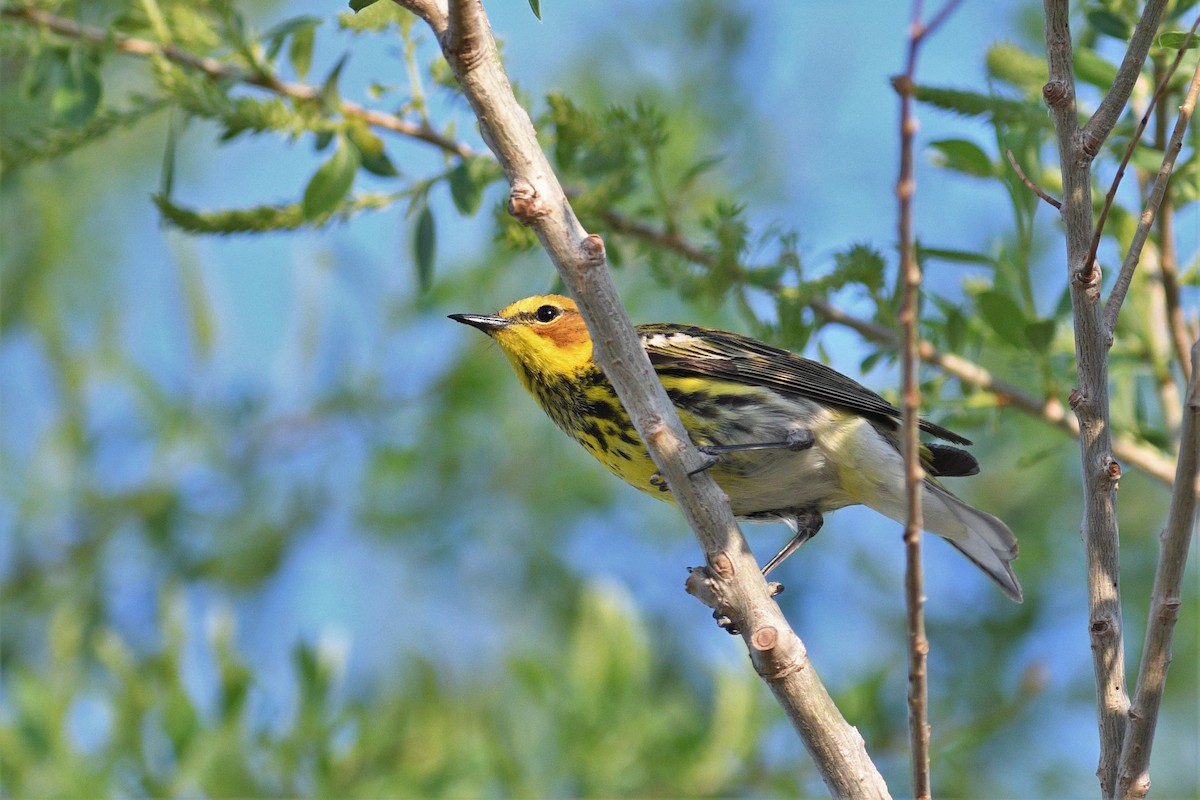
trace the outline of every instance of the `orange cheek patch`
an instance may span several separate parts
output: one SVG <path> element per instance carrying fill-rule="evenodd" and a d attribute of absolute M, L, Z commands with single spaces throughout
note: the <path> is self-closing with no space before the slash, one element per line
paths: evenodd
<path fill-rule="evenodd" d="M 585 343 L 590 339 L 582 318 L 563 318 L 560 323 L 543 327 L 537 329 L 538 334 L 546 338 L 556 347 L 566 349 Z"/>

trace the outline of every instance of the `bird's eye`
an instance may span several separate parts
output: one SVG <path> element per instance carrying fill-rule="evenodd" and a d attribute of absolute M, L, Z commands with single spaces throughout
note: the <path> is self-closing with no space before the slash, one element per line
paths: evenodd
<path fill-rule="evenodd" d="M 543 305 L 536 310 L 535 315 L 536 319 L 542 323 L 548 323 L 559 317 L 563 311 L 559 307 L 552 305 Z"/>

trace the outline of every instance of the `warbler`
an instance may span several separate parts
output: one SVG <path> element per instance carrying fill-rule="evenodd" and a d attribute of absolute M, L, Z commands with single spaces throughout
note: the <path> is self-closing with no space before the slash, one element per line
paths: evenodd
<path fill-rule="evenodd" d="M 713 459 L 711 474 L 729 498 L 735 516 L 749 521 L 785 521 L 795 535 L 763 571 L 768 573 L 820 529 L 826 512 L 861 503 L 901 523 L 908 517 L 900 436 L 900 410 L 877 394 L 826 365 L 736 333 L 691 325 L 652 323 L 637 326 L 639 338 L 694 444 Z M 594 359 L 591 338 L 575 302 L 565 296 L 549 295 L 520 299 L 495 315 L 453 314 L 450 318 L 488 333 L 509 360 L 521 382 L 555 424 L 624 481 L 655 496 L 670 500 L 669 492 L 608 379 Z M 1019 552 L 1014 534 L 1002 521 L 961 501 L 935 478 L 977 474 L 979 464 L 969 452 L 947 444 L 923 443 L 920 459 L 927 474 L 921 495 L 925 529 L 946 539 L 995 581 L 1017 603 L 1023 592 L 1010 565 Z M 960 445 L 972 444 L 968 439 L 923 419 L 919 428 L 934 437 Z"/>

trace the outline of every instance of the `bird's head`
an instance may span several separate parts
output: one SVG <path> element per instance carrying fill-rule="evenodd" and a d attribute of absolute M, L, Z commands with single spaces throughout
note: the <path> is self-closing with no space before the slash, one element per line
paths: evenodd
<path fill-rule="evenodd" d="M 531 296 L 513 303 L 495 315 L 453 314 L 448 318 L 477 328 L 492 337 L 512 363 L 522 380 L 547 383 L 572 376 L 591 365 L 592 345 L 585 323 L 574 301 L 560 295 Z"/>

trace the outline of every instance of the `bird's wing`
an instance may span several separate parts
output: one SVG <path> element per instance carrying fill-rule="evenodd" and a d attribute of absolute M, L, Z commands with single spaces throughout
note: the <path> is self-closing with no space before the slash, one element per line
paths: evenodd
<path fill-rule="evenodd" d="M 686 376 L 705 376 L 747 384 L 760 385 L 778 392 L 806 398 L 861 414 L 894 429 L 903 412 L 874 392 L 828 366 L 751 338 L 728 332 L 695 326 L 653 323 L 638 326 L 638 333 L 658 374 Z M 941 426 L 922 420 L 921 429 L 939 438 L 959 444 L 970 445 L 969 440 Z"/>

